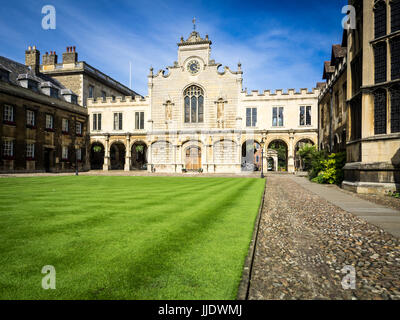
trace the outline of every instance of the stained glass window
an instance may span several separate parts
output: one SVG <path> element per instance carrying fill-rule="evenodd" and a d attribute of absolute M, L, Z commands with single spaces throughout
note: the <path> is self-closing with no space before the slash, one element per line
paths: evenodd
<path fill-rule="evenodd" d="M 200 123 L 204 122 L 204 92 L 200 87 L 196 86 L 191 86 L 185 90 L 184 95 L 184 103 L 185 123 Z"/>

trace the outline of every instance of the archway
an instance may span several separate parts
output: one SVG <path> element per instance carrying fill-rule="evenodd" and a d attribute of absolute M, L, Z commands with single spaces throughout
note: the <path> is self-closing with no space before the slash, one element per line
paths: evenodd
<path fill-rule="evenodd" d="M 314 146 L 314 142 L 310 139 L 306 138 L 307 139 L 302 139 L 298 141 L 295 147 L 295 170 L 303 171 L 307 171 L 309 168 L 306 167 L 308 166 L 304 163 L 303 162 L 298 152 L 301 149 L 305 146 L 308 145 Z"/>
<path fill-rule="evenodd" d="M 253 140 L 246 140 L 242 145 L 241 161 L 241 165 L 242 171 L 258 171 L 261 169 L 262 163 L 262 150 L 261 146 L 257 141 Z"/>
<path fill-rule="evenodd" d="M 272 157 L 268 157 L 267 162 L 267 171 L 276 171 L 275 168 L 274 159 Z"/>
<path fill-rule="evenodd" d="M 125 152 L 126 152 L 124 144 L 120 142 L 116 142 L 111 145 L 110 150 L 110 152 L 111 170 L 124 170 L 125 160 Z"/>
<path fill-rule="evenodd" d="M 131 150 L 131 165 L 132 169 L 137 170 L 147 170 L 147 146 L 144 142 L 140 141 L 134 143 Z"/>
<path fill-rule="evenodd" d="M 189 146 L 185 151 L 185 169 L 189 171 L 196 171 L 200 170 L 202 166 L 201 157 L 201 148 L 197 146 Z"/>
<path fill-rule="evenodd" d="M 96 142 L 91 145 L 90 154 L 90 162 L 91 170 L 102 170 L 103 168 L 104 161 L 105 149 L 103 144 L 99 142 Z"/>
<path fill-rule="evenodd" d="M 288 147 L 286 143 L 282 140 L 277 139 L 269 143 L 268 148 L 277 151 L 278 155 L 278 171 L 287 171 L 288 165 Z"/>

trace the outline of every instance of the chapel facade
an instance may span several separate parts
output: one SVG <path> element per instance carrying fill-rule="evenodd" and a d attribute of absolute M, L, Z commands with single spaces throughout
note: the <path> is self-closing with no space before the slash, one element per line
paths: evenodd
<path fill-rule="evenodd" d="M 157 72 L 151 68 L 148 77 L 148 96 L 87 99 L 90 127 L 90 149 L 91 169 L 106 170 L 146 170 L 150 172 L 160 172 L 179 173 L 187 171 L 196 171 L 210 173 L 237 173 L 250 170 L 268 170 L 293 172 L 301 169 L 301 162 L 296 153 L 303 143 L 318 144 L 318 89 L 308 90 L 302 88 L 299 93 L 293 89 L 258 92 L 242 90 L 243 74 L 240 62 L 235 70 L 225 67 L 211 59 L 211 41 L 208 36 L 202 37 L 194 30 L 186 40 L 182 37 L 178 44 L 178 59 L 173 65 Z"/>

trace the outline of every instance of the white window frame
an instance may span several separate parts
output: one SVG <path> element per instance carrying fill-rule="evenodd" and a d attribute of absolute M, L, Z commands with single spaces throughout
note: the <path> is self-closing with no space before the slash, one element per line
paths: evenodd
<path fill-rule="evenodd" d="M 95 131 L 101 131 L 101 127 L 102 123 L 101 118 L 102 120 L 102 113 L 96 113 L 92 114 L 92 130 Z M 100 117 L 99 116 L 100 114 Z M 99 120 L 100 119 L 100 122 Z"/>
<path fill-rule="evenodd" d="M 3 151 L 2 149 L 3 156 L 11 157 L 14 156 L 14 140 L 3 140 Z"/>
<path fill-rule="evenodd" d="M 82 135 L 82 130 L 83 126 L 81 122 L 79 121 L 77 121 L 76 124 L 76 134 L 78 135 Z"/>
<path fill-rule="evenodd" d="M 144 130 L 144 124 L 145 126 L 144 122 L 145 116 L 144 111 L 136 111 L 135 114 L 135 130 Z M 141 122 L 143 122 L 143 126 L 141 129 Z M 138 122 L 137 120 L 137 113 L 138 115 Z M 143 115 L 142 119 L 141 120 L 141 115 Z"/>
<path fill-rule="evenodd" d="M 68 147 L 66 146 L 62 146 L 62 160 L 68 160 Z"/>
<path fill-rule="evenodd" d="M 69 131 L 69 119 L 63 118 L 62 121 L 62 132 L 64 132 L 68 133 Z"/>
<path fill-rule="evenodd" d="M 46 129 L 54 129 L 54 119 L 53 115 L 49 114 L 46 114 Z"/>
<path fill-rule="evenodd" d="M 35 126 L 35 112 L 31 110 L 27 109 L 26 118 L 27 123 L 26 124 L 30 126 Z"/>
<path fill-rule="evenodd" d="M 258 124 L 258 108 L 256 107 L 246 107 L 245 123 L 246 127 L 251 128 L 256 128 Z M 250 125 L 247 124 L 247 110 L 250 109 Z M 255 116 L 256 120 L 254 123 L 253 113 L 253 110 L 257 111 L 255 112 L 256 118 Z"/>
<path fill-rule="evenodd" d="M 35 144 L 33 143 L 28 143 L 26 147 L 26 156 L 27 158 L 31 158 L 34 159 L 35 157 Z"/>
<path fill-rule="evenodd" d="M 284 122 L 285 116 L 285 107 L 283 106 L 273 106 L 272 109 L 272 127 L 284 127 L 285 125 L 285 120 Z M 279 124 L 279 111 L 282 107 L 282 125 Z M 277 119 L 276 125 L 274 125 L 274 109 L 277 109 L 277 116 L 276 121 Z"/>
<path fill-rule="evenodd" d="M 10 122 L 14 122 L 14 106 L 10 105 L 4 105 L 4 121 Z"/>
<path fill-rule="evenodd" d="M 114 112 L 113 115 L 113 130 L 115 131 L 119 131 L 123 130 L 123 113 L 121 112 Z"/>

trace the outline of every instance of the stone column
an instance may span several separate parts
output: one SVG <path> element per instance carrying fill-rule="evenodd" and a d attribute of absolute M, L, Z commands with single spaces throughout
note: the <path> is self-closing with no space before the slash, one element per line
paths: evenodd
<path fill-rule="evenodd" d="M 125 162 L 124 171 L 130 171 L 131 155 L 131 142 L 130 138 L 131 138 L 129 134 L 126 137 L 126 143 L 125 158 Z"/>
<path fill-rule="evenodd" d="M 152 171 L 151 172 L 152 164 L 152 143 L 150 139 L 148 149 L 148 155 L 147 159 L 148 159 L 147 167 L 147 171 L 151 173 Z"/>
<path fill-rule="evenodd" d="M 278 170 L 278 157 L 276 156 L 273 157 L 274 167 L 274 171 L 277 172 Z"/>
<path fill-rule="evenodd" d="M 295 172 L 294 159 L 294 132 L 290 132 L 289 137 L 289 144 L 288 149 L 289 147 L 288 154 L 288 172 L 293 173 Z"/>
<path fill-rule="evenodd" d="M 109 136 L 106 136 L 105 145 L 104 156 L 103 171 L 108 171 L 109 169 L 110 164 L 109 163 L 109 156 L 110 152 L 109 147 Z"/>

